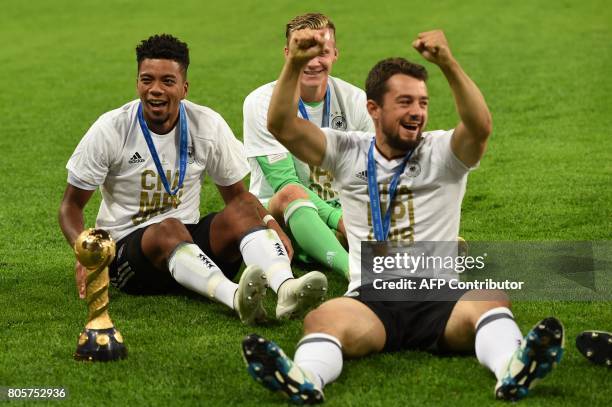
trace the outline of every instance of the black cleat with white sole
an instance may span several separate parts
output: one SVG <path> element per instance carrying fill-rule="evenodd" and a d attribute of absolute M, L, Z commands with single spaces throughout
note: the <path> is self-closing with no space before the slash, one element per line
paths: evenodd
<path fill-rule="evenodd" d="M 578 335 L 576 339 L 576 345 L 581 354 L 594 364 L 601 365 L 611 368 L 612 366 L 612 333 L 601 331 L 585 331 Z"/>

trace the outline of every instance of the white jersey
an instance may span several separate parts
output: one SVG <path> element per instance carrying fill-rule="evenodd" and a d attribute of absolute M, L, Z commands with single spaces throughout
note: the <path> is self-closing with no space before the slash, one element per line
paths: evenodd
<path fill-rule="evenodd" d="M 103 114 L 91 127 L 80 142 L 66 166 L 69 172 L 68 182 L 80 188 L 91 189 L 100 186 L 102 200 L 95 226 L 107 230 L 116 241 L 137 229 L 173 216 L 186 224 L 199 222 L 199 212 L 201 185 L 207 173 L 215 184 L 225 186 L 241 181 L 248 171 L 242 144 L 236 139 L 228 125 L 219 114 L 208 108 L 183 100 L 188 124 L 188 146 L 187 167 L 183 187 L 178 191 L 179 204 L 177 208 L 172 207 L 171 198 L 164 188 L 136 116 L 140 100 L 135 100 L 117 109 Z M 151 134 L 154 144 L 172 191 L 179 183 L 179 125 L 166 135 Z"/>
<path fill-rule="evenodd" d="M 454 130 L 425 132 L 400 178 L 393 204 L 389 237 L 389 241 L 456 241 L 459 229 L 461 204 L 465 191 L 469 168 L 457 158 L 450 148 L 450 141 Z M 367 155 L 374 134 L 346 133 L 324 129 L 327 140 L 327 146 L 322 166 L 330 170 L 335 178 L 340 194 L 344 224 L 348 235 L 350 280 L 349 292 L 361 285 L 361 241 L 374 241 L 367 176 Z M 381 207 L 383 215 L 388 207 L 389 185 L 396 170 L 402 164 L 403 158 L 387 160 L 374 148 Z"/>
<path fill-rule="evenodd" d="M 273 195 L 274 191 L 267 181 L 255 157 L 262 156 L 268 156 L 270 163 L 288 157 L 288 150 L 267 131 L 267 117 L 270 100 L 276 81 L 257 88 L 246 97 L 243 108 L 244 126 L 243 136 L 246 154 L 251 168 L 250 186 L 249 190 L 265 204 Z M 366 96 L 364 91 L 338 78 L 329 77 L 329 82 L 331 99 L 330 103 L 329 124 L 331 128 L 346 131 L 354 130 L 368 132 L 374 132 L 373 122 L 366 109 Z M 338 195 L 337 190 L 332 186 L 333 178 L 329 172 L 317 167 L 311 167 L 307 164 L 293 157 L 297 174 L 300 181 L 314 191 L 324 200 L 337 199 Z M 316 107 L 305 105 L 309 120 L 318 126 L 322 127 L 323 119 L 324 102 Z"/>

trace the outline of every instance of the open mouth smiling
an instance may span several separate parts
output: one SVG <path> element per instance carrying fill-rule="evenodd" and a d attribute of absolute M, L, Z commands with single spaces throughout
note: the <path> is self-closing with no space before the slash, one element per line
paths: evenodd
<path fill-rule="evenodd" d="M 400 125 L 404 128 L 408 130 L 413 132 L 418 130 L 420 123 L 413 123 L 415 122 L 408 123 L 400 122 Z"/>
<path fill-rule="evenodd" d="M 158 100 L 148 100 L 147 103 L 153 108 L 159 108 L 167 105 L 167 103 L 166 101 Z"/>
<path fill-rule="evenodd" d="M 320 70 L 305 70 L 304 73 L 305 75 L 314 76 L 322 73 L 325 71 L 322 69 Z"/>

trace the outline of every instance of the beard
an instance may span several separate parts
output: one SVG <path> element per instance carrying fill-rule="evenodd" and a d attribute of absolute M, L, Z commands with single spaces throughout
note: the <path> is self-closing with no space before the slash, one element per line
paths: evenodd
<path fill-rule="evenodd" d="M 407 152 L 417 147 L 422 139 L 422 130 L 420 128 L 415 140 L 407 140 L 400 137 L 399 133 L 392 129 L 385 128 L 383 125 L 382 131 L 385 136 L 387 144 L 394 149 L 408 153 Z"/>

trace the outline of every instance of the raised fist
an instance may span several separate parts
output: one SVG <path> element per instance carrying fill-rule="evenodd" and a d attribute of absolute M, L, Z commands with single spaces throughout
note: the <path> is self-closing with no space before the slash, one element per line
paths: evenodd
<path fill-rule="evenodd" d="M 452 62 L 453 58 L 446 38 L 442 30 L 434 30 L 426 32 L 419 33 L 416 39 L 413 41 L 412 46 L 427 60 L 439 66 L 444 66 Z"/>
<path fill-rule="evenodd" d="M 325 30 L 302 29 L 292 33 L 288 44 L 288 52 L 287 56 L 289 60 L 299 65 L 304 65 L 313 58 L 319 55 L 323 52 L 324 46 L 327 40 L 326 36 L 329 36 L 329 31 Z"/>

